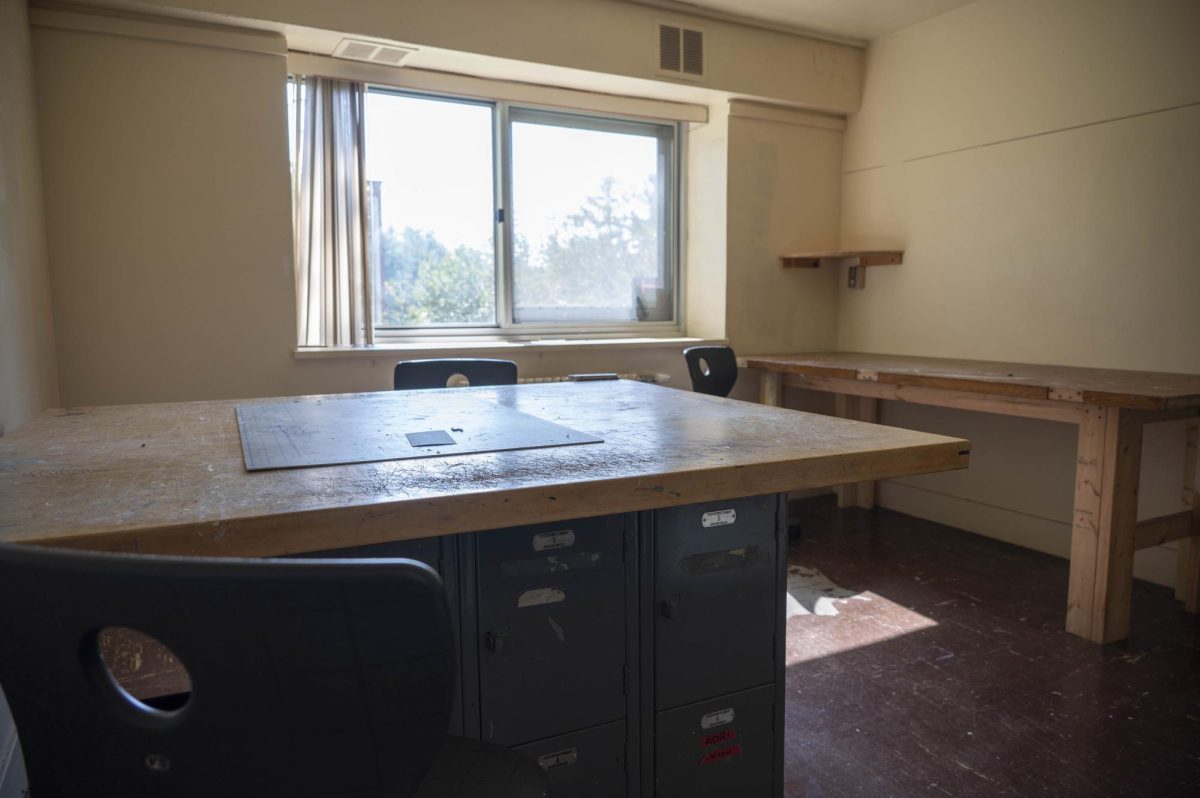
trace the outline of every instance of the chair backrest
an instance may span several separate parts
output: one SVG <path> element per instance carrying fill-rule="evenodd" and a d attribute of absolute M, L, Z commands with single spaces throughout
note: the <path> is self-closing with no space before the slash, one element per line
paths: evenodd
<path fill-rule="evenodd" d="M 222 560 L 83 553 L 0 545 L 0 681 L 7 696 L 25 755 L 31 796 L 61 798 L 222 796 L 228 798 L 284 796 L 408 795 L 415 792 L 443 741 L 453 698 L 455 665 L 447 600 L 440 579 L 431 568 L 411 560 Z M 129 628 L 157 639 L 173 651 L 190 675 L 192 691 L 180 708 L 166 711 L 140 704 L 119 686 L 104 663 L 98 641 L 102 629 Z"/>
<path fill-rule="evenodd" d="M 496 359 L 470 358 L 446 358 L 438 359 L 400 361 L 394 368 L 394 390 L 446 388 L 454 375 L 462 375 L 471 386 L 513 385 L 517 383 L 517 366 L 513 361 Z"/>
<path fill-rule="evenodd" d="M 735 354 L 729 346 L 696 346 L 685 349 L 683 353 L 687 364 L 694 392 L 725 397 L 729 394 L 737 380 L 738 372 Z"/>

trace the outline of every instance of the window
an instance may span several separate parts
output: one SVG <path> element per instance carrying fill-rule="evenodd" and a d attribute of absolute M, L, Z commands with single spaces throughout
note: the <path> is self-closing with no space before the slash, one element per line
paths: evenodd
<path fill-rule="evenodd" d="M 424 98 L 390 92 L 370 91 L 366 99 L 366 159 L 368 242 L 368 264 L 374 286 L 374 320 L 377 328 L 458 327 L 496 325 L 495 217 L 493 108 L 489 105 Z"/>
<path fill-rule="evenodd" d="M 678 126 L 489 102 L 416 94 L 371 86 L 365 100 L 365 184 L 368 265 L 376 339 L 434 334 L 614 333 L 677 329 Z"/>

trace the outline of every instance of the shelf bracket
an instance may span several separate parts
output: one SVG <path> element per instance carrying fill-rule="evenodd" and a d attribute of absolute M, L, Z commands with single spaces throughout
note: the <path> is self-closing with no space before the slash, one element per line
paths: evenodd
<path fill-rule="evenodd" d="M 866 267 L 871 266 L 896 265 L 903 263 L 904 250 L 882 250 L 880 251 L 847 251 L 800 253 L 780 256 L 781 265 L 785 268 L 817 268 L 825 261 L 835 261 L 849 265 L 847 287 L 859 289 L 865 287 L 866 275 Z"/>

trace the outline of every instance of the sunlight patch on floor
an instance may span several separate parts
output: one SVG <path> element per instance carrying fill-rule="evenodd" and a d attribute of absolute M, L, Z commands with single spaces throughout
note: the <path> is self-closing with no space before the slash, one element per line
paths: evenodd
<path fill-rule="evenodd" d="M 823 616 L 835 616 L 839 614 L 838 605 L 852 600 L 867 601 L 872 600 L 863 594 L 841 588 L 836 585 L 817 569 L 793 565 L 788 567 L 787 588 L 787 618 L 811 614 Z"/>
<path fill-rule="evenodd" d="M 788 641 L 786 664 L 790 665 L 882 642 L 938 625 L 936 621 L 869 591 L 856 591 L 838 586 L 818 569 L 791 564 L 788 569 L 787 592 Z"/>

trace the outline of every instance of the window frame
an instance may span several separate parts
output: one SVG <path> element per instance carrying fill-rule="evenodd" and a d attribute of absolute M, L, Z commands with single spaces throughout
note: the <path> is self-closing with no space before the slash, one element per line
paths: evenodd
<path fill-rule="evenodd" d="M 598 112 L 548 105 L 411 89 L 367 81 L 366 91 L 492 107 L 493 135 L 493 200 L 495 323 L 409 326 L 382 326 L 372 317 L 375 343 L 416 343 L 449 339 L 485 341 L 516 341 L 544 339 L 667 337 L 681 334 L 684 328 L 683 310 L 684 176 L 686 124 L 676 120 Z M 513 110 L 522 115 L 580 119 L 583 130 L 628 125 L 644 129 L 649 125 L 670 129 L 666 201 L 665 248 L 670 278 L 672 319 L 666 321 L 624 322 L 516 322 L 513 318 L 512 162 L 511 129 Z M 370 279 L 375 280 L 377 264 L 369 264 Z M 602 123 L 594 127 L 586 125 L 587 119 Z M 373 294 L 379 292 L 378 286 L 372 285 Z"/>

